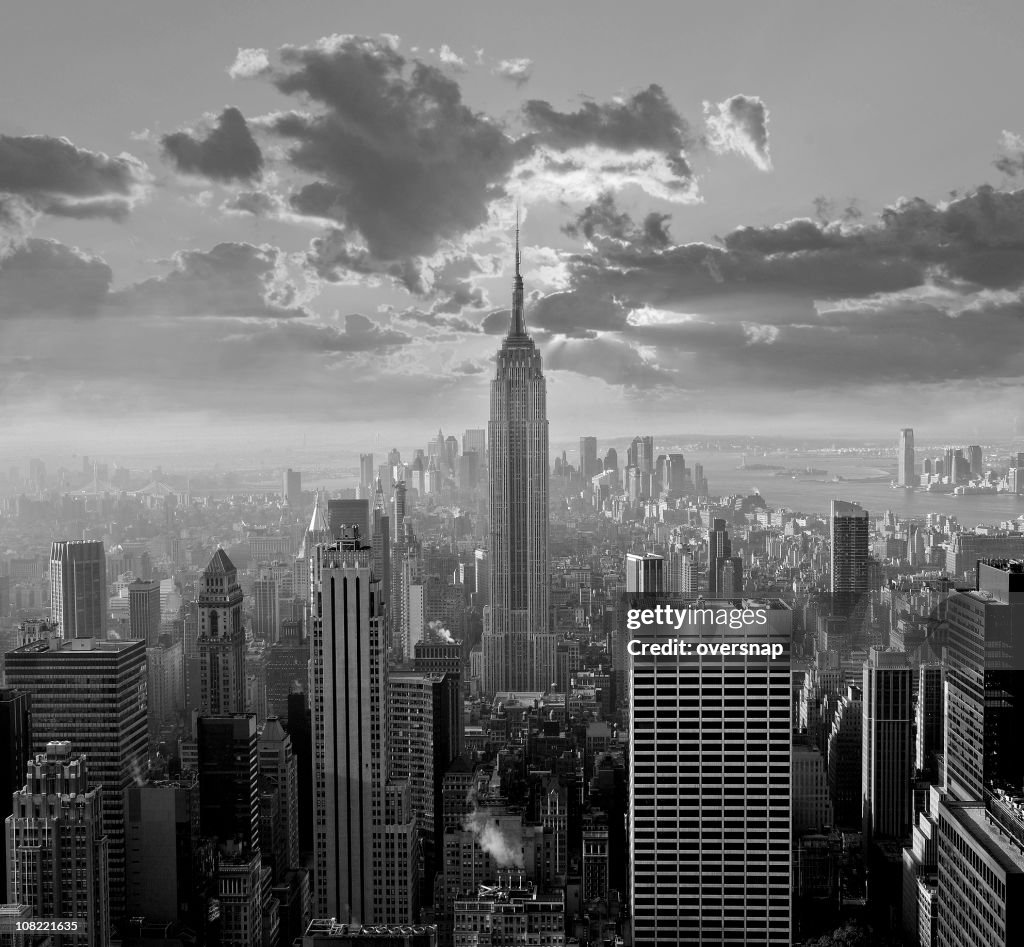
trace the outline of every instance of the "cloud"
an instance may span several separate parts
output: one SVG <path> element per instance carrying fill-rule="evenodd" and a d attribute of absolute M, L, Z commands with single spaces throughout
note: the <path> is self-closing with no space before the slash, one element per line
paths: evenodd
<path fill-rule="evenodd" d="M 481 329 L 485 334 L 492 335 L 503 335 L 508 332 L 511 318 L 511 309 L 500 309 L 488 313 L 484 318 L 481 324 Z"/>
<path fill-rule="evenodd" d="M 221 206 L 222 211 L 231 214 L 246 214 L 258 217 L 264 217 L 277 216 L 285 210 L 283 204 L 278 196 L 267 191 L 258 191 L 240 191 L 225 201 Z"/>
<path fill-rule="evenodd" d="M 202 138 L 185 130 L 162 136 L 161 142 L 165 156 L 170 160 L 179 172 L 205 177 L 218 182 L 249 181 L 260 176 L 264 161 L 260 148 L 254 139 L 245 118 L 237 108 L 227 107 L 221 113 L 212 129 Z"/>
<path fill-rule="evenodd" d="M 14 248 L 22 244 L 30 232 L 39 215 L 39 211 L 23 198 L 15 195 L 0 195 L 0 261 Z"/>
<path fill-rule="evenodd" d="M 672 105 L 660 86 L 654 84 L 628 98 L 601 104 L 587 101 L 576 112 L 559 112 L 544 100 L 530 100 L 523 107 L 524 120 L 533 133 L 538 144 L 563 153 L 589 147 L 611 150 L 621 155 L 631 155 L 637 152 L 654 152 L 660 154 L 671 171 L 679 190 L 690 190 L 692 172 L 684 153 L 694 142 L 689 126 Z"/>
<path fill-rule="evenodd" d="M 527 316 L 527 324 L 531 330 L 538 329 L 565 336 L 593 336 L 596 331 L 612 331 L 625 329 L 627 310 L 611 299 L 587 299 L 570 292 L 558 292 L 539 298 L 533 303 Z"/>
<path fill-rule="evenodd" d="M 365 277 L 380 279 L 386 278 L 396 281 L 411 293 L 422 294 L 426 291 L 421 265 L 415 258 L 392 260 L 381 260 L 375 257 L 368 248 L 352 241 L 344 230 L 332 229 L 320 237 L 313 239 L 305 256 L 305 262 L 310 272 L 321 280 L 336 283 L 356 282 Z"/>
<path fill-rule="evenodd" d="M 109 303 L 111 309 L 141 317 L 196 317 L 211 316 L 274 319 L 304 318 L 310 314 L 303 306 L 303 295 L 289 277 L 283 252 L 268 245 L 259 246 L 243 243 L 220 243 L 208 251 L 186 250 L 176 253 L 171 260 L 172 270 L 164 276 L 149 279 L 112 294 Z"/>
<path fill-rule="evenodd" d="M 230 77 L 234 79 L 245 79 L 262 77 L 268 74 L 271 70 L 267 49 L 257 48 L 243 48 L 239 47 L 234 63 L 227 70 Z"/>
<path fill-rule="evenodd" d="M 454 72 L 463 73 L 467 71 L 467 65 L 465 60 L 454 52 L 447 44 L 443 44 L 438 52 L 438 57 L 443 65 Z"/>
<path fill-rule="evenodd" d="M 571 372 L 600 379 L 610 385 L 631 388 L 649 389 L 673 384 L 675 380 L 673 374 L 660 368 L 652 361 L 644 357 L 639 350 L 628 342 L 609 337 L 589 339 L 555 339 L 544 347 L 544 365 L 546 370 Z"/>
<path fill-rule="evenodd" d="M 375 261 L 397 261 L 433 253 L 443 241 L 457 238 L 487 222 L 490 201 L 499 196 L 521 150 L 496 123 L 464 105 L 458 84 L 435 66 L 406 60 L 390 41 L 336 35 L 309 46 L 286 46 L 281 51 L 282 68 L 274 74 L 274 83 L 281 92 L 303 98 L 312 108 L 306 113 L 290 112 L 272 122 L 273 131 L 292 142 L 287 155 L 294 168 L 315 178 L 291 197 L 295 212 L 334 220 L 353 237 L 357 235 Z"/>
<path fill-rule="evenodd" d="M 84 317 L 95 316 L 105 300 L 112 281 L 112 270 L 103 260 L 53 240 L 31 238 L 16 247 L 0 261 L 0 322 L 44 316 Z"/>
<path fill-rule="evenodd" d="M 613 194 L 607 192 L 600 196 L 596 202 L 587 206 L 569 223 L 562 228 L 567 235 L 574 237 L 583 237 L 591 242 L 607 236 L 632 249 L 663 249 L 671 243 L 667 225 L 671 215 L 652 212 L 647 215 L 640 226 L 635 225 L 630 215 L 619 211 Z"/>
<path fill-rule="evenodd" d="M 531 78 L 534 65 L 533 60 L 526 58 L 512 58 L 500 61 L 492 70 L 493 74 L 510 81 L 521 87 Z"/>
<path fill-rule="evenodd" d="M 475 374 L 480 374 L 486 372 L 486 366 L 478 362 L 470 360 L 464 360 L 451 366 L 451 371 L 458 374 L 468 375 Z"/>
<path fill-rule="evenodd" d="M 769 114 L 762 100 L 757 96 L 735 95 L 718 104 L 704 102 L 704 112 L 709 148 L 718 153 L 734 153 L 747 157 L 762 171 L 772 170 L 767 127 Z"/>
<path fill-rule="evenodd" d="M 120 219 L 144 195 L 149 176 L 144 164 L 127 153 L 115 157 L 77 147 L 69 139 L 44 136 L 13 137 L 0 135 L 0 194 L 17 195 L 41 213 L 70 217 L 105 217 Z"/>
<path fill-rule="evenodd" d="M 280 322 L 245 336 L 241 340 L 242 349 L 249 354 L 254 348 L 274 356 L 284 350 L 308 352 L 317 355 L 331 356 L 384 351 L 409 344 L 413 339 L 405 333 L 390 327 L 383 327 L 362 314 L 349 314 L 344 317 L 344 327 L 308 322 Z"/>
<path fill-rule="evenodd" d="M 860 389 L 864 386 L 934 385 L 984 378 L 994 384 L 1014 381 L 1024 347 L 1024 247 L 1024 191 L 998 191 L 987 186 L 953 201 L 936 205 L 917 198 L 900 200 L 872 220 L 848 224 L 797 219 L 770 226 L 736 228 L 716 244 L 670 244 L 664 217 L 654 223 L 654 240 L 609 198 L 582 210 L 564 230 L 587 240 L 586 252 L 564 256 L 567 289 L 538 300 L 531 322 L 550 333 L 546 358 L 551 367 L 589 375 L 611 384 L 701 392 L 729 390 L 787 395 L 794 391 Z"/>

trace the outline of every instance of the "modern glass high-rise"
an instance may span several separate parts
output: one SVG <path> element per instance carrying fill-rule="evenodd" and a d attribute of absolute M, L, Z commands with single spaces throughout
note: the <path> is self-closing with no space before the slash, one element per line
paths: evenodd
<path fill-rule="evenodd" d="M 12 794 L 24 787 L 26 768 L 31 755 L 31 734 L 30 695 L 26 692 L 0 687 L 0 825 L 12 811 Z M 6 881 L 6 847 L 0 844 L 0 894 L 4 894 Z"/>
<path fill-rule="evenodd" d="M 866 840 L 884 839 L 901 840 L 909 835 L 913 819 L 912 780 L 914 773 L 912 671 L 907 654 L 901 651 L 890 651 L 878 646 L 872 647 L 863 668 L 862 687 L 862 793 L 863 831 Z"/>
<path fill-rule="evenodd" d="M 868 512 L 856 503 L 832 499 L 830 513 L 830 586 L 833 614 L 849 617 L 868 590 L 868 566 L 870 530 Z"/>
<path fill-rule="evenodd" d="M 952 592 L 947 602 L 948 642 L 946 649 L 946 707 L 945 758 L 946 788 L 960 801 L 980 800 L 997 785 L 1024 789 L 1024 756 L 1017 745 L 1024 728 L 1024 560 L 982 560 L 977 563 L 976 589 Z"/>
<path fill-rule="evenodd" d="M 51 622 L 59 626 L 64 639 L 75 638 L 106 638 L 108 605 L 105 550 L 102 541 L 62 541 L 52 543 L 50 558 L 50 598 Z"/>
<path fill-rule="evenodd" d="M 210 715 L 241 713 L 245 706 L 245 634 L 242 625 L 242 608 L 243 594 L 237 579 L 237 570 L 223 549 L 217 549 L 202 575 L 197 607 L 198 625 L 198 649 L 200 665 L 200 713 Z"/>
<path fill-rule="evenodd" d="M 790 663 L 787 656 L 792 627 L 792 611 L 780 601 L 754 603 L 766 607 L 766 623 L 731 629 L 696 611 L 680 629 L 649 625 L 633 632 L 629 647 L 629 866 L 635 947 L 661 947 L 668 944 L 790 945 L 791 785 Z M 748 645 L 781 643 L 786 649 L 781 657 L 741 654 L 697 656 L 696 645 Z M 642 645 L 663 645 L 681 638 L 695 649 L 691 654 L 652 653 Z M 731 609 L 733 602 L 707 600 L 706 610 Z"/>
<path fill-rule="evenodd" d="M 73 937 L 56 936 L 55 942 L 85 947 L 106 947 L 110 942 L 110 925 L 108 867 L 108 839 L 104 833 L 100 787 L 97 780 L 89 776 L 86 755 L 74 752 L 70 742 L 51 742 L 29 764 L 23 789 L 13 795 L 13 812 L 5 822 L 5 844 L 11 860 L 5 895 L 7 902 L 29 905 L 36 920 L 57 919 L 75 920 L 80 926 Z"/>
<path fill-rule="evenodd" d="M 109 841 L 109 873 L 111 918 L 116 922 L 123 914 L 125 904 L 124 789 L 146 775 L 148 743 L 146 649 L 144 641 L 99 640 L 92 638 L 65 640 L 55 638 L 30 643 L 5 654 L 7 684 L 31 695 L 33 752 L 42 753 L 50 741 L 70 741 L 75 752 L 86 755 L 90 782 L 102 785 L 103 827 Z"/>
<path fill-rule="evenodd" d="M 665 560 L 663 556 L 651 553 L 642 554 L 628 553 L 626 557 L 626 591 L 632 593 L 641 593 L 653 595 L 663 595 L 666 590 Z"/>
<path fill-rule="evenodd" d="M 197 722 L 198 769 L 200 784 L 200 815 L 201 831 L 204 837 L 217 839 L 221 844 L 236 843 L 247 853 L 260 847 L 259 826 L 258 763 L 256 714 L 236 713 L 235 714 L 200 716 Z"/>
<path fill-rule="evenodd" d="M 505 690 L 546 690 L 553 680 L 554 636 L 549 633 L 548 491 L 549 487 L 549 447 L 545 381 L 540 353 L 525 326 L 524 297 L 517 232 L 513 303 L 509 330 L 497 355 L 496 377 L 491 381 L 488 444 L 490 519 L 490 579 L 489 614 L 483 637 L 484 689 L 489 693 Z"/>
<path fill-rule="evenodd" d="M 897 482 L 899 486 L 917 486 L 918 478 L 915 459 L 914 437 L 913 428 L 906 428 L 900 430 L 897 458 L 898 465 Z"/>
<path fill-rule="evenodd" d="M 742 591 L 742 582 L 743 566 L 741 557 L 733 557 L 731 543 L 725 520 L 716 518 L 712 522 L 711 528 L 708 532 L 708 558 L 707 593 L 709 598 L 737 597 Z M 725 574 L 727 565 L 729 565 L 728 575 Z"/>

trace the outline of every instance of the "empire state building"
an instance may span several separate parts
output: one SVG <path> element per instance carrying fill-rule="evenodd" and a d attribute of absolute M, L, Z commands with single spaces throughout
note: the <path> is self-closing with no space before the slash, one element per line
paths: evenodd
<path fill-rule="evenodd" d="M 548 691 L 555 677 L 555 636 L 549 633 L 548 484 L 548 424 L 546 412 L 546 387 L 540 353 L 525 328 L 523 279 L 520 273 L 519 235 L 517 227 L 513 305 L 509 330 L 497 355 L 496 375 L 491 385 L 488 437 L 490 524 L 490 606 L 485 618 L 483 644 L 485 692 Z"/>

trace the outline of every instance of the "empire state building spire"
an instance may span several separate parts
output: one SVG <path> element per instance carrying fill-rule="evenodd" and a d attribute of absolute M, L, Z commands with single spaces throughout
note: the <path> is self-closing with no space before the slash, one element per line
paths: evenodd
<path fill-rule="evenodd" d="M 510 338 L 527 338 L 524 314 L 524 295 L 523 282 L 520 270 L 521 259 L 519 237 L 520 239 L 519 214 L 517 208 L 517 215 L 515 237 L 515 268 L 512 315 L 508 336 Z"/>

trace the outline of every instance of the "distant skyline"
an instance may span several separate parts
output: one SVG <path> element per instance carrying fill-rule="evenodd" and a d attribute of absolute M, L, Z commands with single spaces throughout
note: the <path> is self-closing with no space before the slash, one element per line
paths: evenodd
<path fill-rule="evenodd" d="M 933 4 L 630 4 L 303 3 L 97 3 L 76 6 L 43 2 L 8 11 L 0 49 L 0 453 L 16 464 L 23 454 L 196 450 L 302 442 L 302 431 L 351 450 L 416 441 L 419 431 L 485 426 L 493 358 L 512 303 L 511 231 L 517 200 L 522 206 L 527 323 L 544 357 L 552 445 L 589 433 L 607 441 L 638 430 L 880 439 L 912 426 L 922 439 L 1010 440 L 1024 391 L 1018 366 L 1024 351 L 1024 122 L 1019 113 L 1016 41 L 1024 12 L 1009 1 L 940 8 Z"/>

